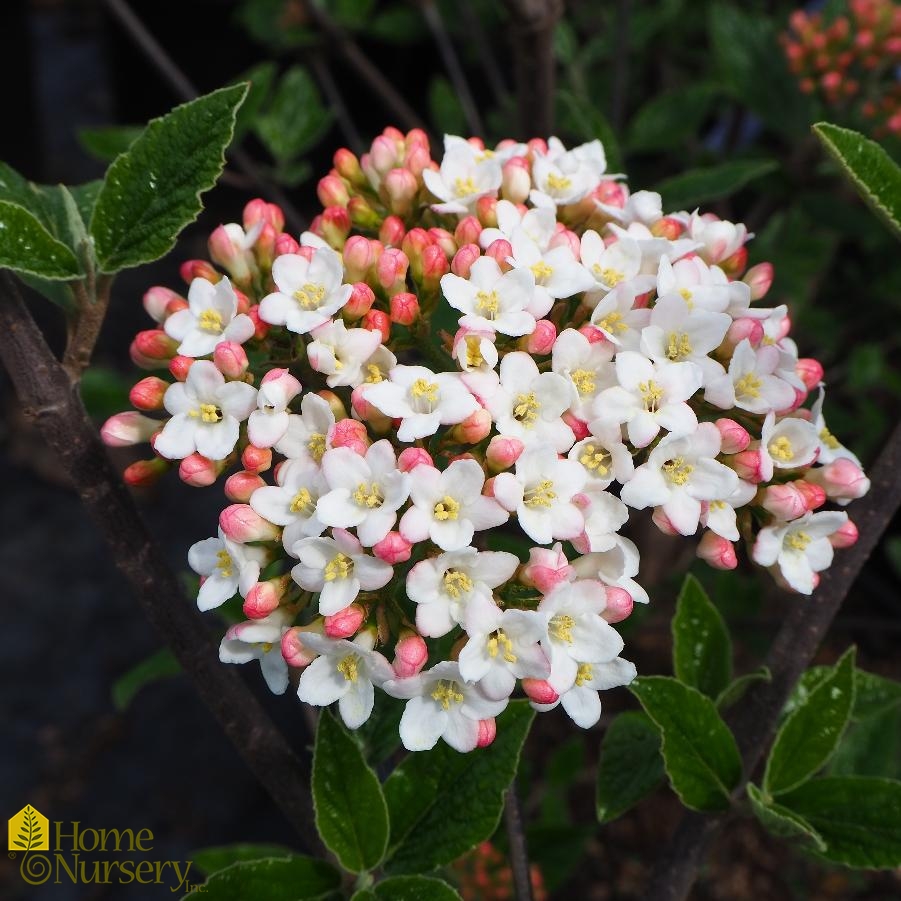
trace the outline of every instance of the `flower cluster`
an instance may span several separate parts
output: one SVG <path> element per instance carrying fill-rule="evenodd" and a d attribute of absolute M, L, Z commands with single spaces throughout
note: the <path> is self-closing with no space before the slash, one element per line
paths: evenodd
<path fill-rule="evenodd" d="M 822 12 L 813 13 L 797 10 L 790 16 L 789 29 L 780 38 L 791 71 L 798 77 L 801 91 L 816 96 L 835 110 L 843 109 L 868 122 L 874 135 L 879 138 L 889 134 L 901 137 L 901 84 L 897 76 L 897 68 L 901 60 L 901 8 L 891 0 L 850 0 L 847 13 L 829 18 Z"/>
<path fill-rule="evenodd" d="M 245 619 L 230 626 L 219 651 L 224 662 L 259 661 L 270 689 L 284 693 L 295 669 L 299 699 L 315 705 L 333 704 L 351 729 L 370 718 L 376 687 L 406 702 L 399 735 L 409 750 L 428 749 L 441 739 L 462 752 L 493 741 L 496 718 L 519 685 L 539 711 L 561 706 L 580 727 L 598 722 L 601 691 L 628 683 L 636 675 L 613 625 L 649 599 L 637 582 L 639 550 L 621 531 L 633 511 L 649 509 L 663 532 L 700 538 L 696 553 L 716 568 L 733 568 L 742 537 L 755 560 L 796 591 L 810 594 L 836 548 L 853 543 L 857 533 L 844 512 L 816 512 L 829 499 L 843 505 L 869 487 L 856 458 L 831 435 L 823 420 L 822 366 L 798 355 L 785 306 L 761 307 L 773 276 L 766 262 L 747 269 L 745 226 L 693 212 L 664 213 L 655 192 L 629 192 L 620 176 L 609 175 L 599 141 L 568 149 L 554 138 L 486 149 L 480 141 L 447 136 L 441 164 L 432 160 L 425 135 L 387 129 L 361 159 L 342 149 L 317 190 L 325 208 L 299 240 L 284 232 L 281 212 L 260 200 L 246 206 L 243 223 L 221 226 L 209 238 L 211 260 L 184 263 L 187 298 L 157 286 L 143 300 L 157 327 L 137 334 L 131 349 L 136 365 L 172 376 L 147 375 L 130 392 L 135 411 L 111 417 L 102 431 L 110 446 L 150 441 L 156 454 L 125 471 L 130 483 L 148 482 L 173 465 L 187 484 L 207 487 L 228 471 L 218 535 L 193 545 L 188 562 L 201 577 L 199 609 L 218 608 L 239 594 Z"/>

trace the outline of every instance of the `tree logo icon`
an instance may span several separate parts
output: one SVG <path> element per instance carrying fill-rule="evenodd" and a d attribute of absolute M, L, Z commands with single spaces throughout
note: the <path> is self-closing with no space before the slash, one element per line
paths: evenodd
<path fill-rule="evenodd" d="M 29 804 L 8 820 L 8 850 L 26 852 L 30 851 L 49 850 L 49 820 Z"/>

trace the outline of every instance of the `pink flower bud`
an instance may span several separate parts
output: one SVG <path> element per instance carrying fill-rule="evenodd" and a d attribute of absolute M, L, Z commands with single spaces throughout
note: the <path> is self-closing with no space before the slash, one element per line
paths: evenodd
<path fill-rule="evenodd" d="M 404 160 L 405 166 L 411 173 L 419 179 L 422 173 L 432 162 L 428 147 L 412 147 L 406 155 Z"/>
<path fill-rule="evenodd" d="M 523 157 L 512 157 L 504 165 L 502 169 L 502 180 L 501 191 L 504 198 L 514 203 L 523 203 L 528 199 L 531 188 L 530 168 L 527 160 Z"/>
<path fill-rule="evenodd" d="M 405 216 L 411 211 L 413 203 L 419 189 L 418 179 L 406 168 L 394 168 L 387 173 L 383 179 L 382 186 L 390 210 L 394 215 Z"/>
<path fill-rule="evenodd" d="M 381 310 L 372 309 L 363 317 L 362 324 L 363 328 L 380 332 L 382 343 L 388 342 L 391 330 L 391 321 L 389 315 Z"/>
<path fill-rule="evenodd" d="M 398 140 L 393 137 L 383 133 L 375 138 L 371 146 L 369 161 L 374 169 L 379 175 L 384 176 L 401 161 L 398 158 Z"/>
<path fill-rule="evenodd" d="M 208 241 L 208 249 L 212 260 L 227 270 L 235 282 L 242 283 L 248 282 L 252 274 L 248 264 L 248 256 L 240 243 L 244 236 L 240 226 L 220 225 L 210 234 Z"/>
<path fill-rule="evenodd" d="M 495 259 L 502 271 L 505 272 L 509 271 L 512 267 L 508 260 L 513 254 L 512 246 L 509 241 L 502 239 L 497 239 L 488 247 L 485 253 Z"/>
<path fill-rule="evenodd" d="M 425 641 L 420 635 L 408 631 L 402 634 L 395 647 L 395 658 L 392 665 L 396 674 L 399 678 L 408 678 L 419 673 L 428 660 L 428 648 Z"/>
<path fill-rule="evenodd" d="M 550 319 L 541 319 L 536 322 L 535 329 L 529 334 L 522 337 L 518 343 L 519 348 L 531 354 L 538 354 L 542 355 L 550 353 L 557 338 L 557 328 Z"/>
<path fill-rule="evenodd" d="M 139 368 L 148 369 L 164 369 L 177 352 L 178 342 L 171 338 L 161 329 L 153 329 L 139 332 L 135 337 L 130 347 L 130 355 L 132 360 Z"/>
<path fill-rule="evenodd" d="M 184 483 L 194 487 L 207 487 L 213 484 L 216 480 L 223 467 L 221 461 L 212 461 L 197 453 L 193 453 L 181 461 L 179 467 L 179 477 Z"/>
<path fill-rule="evenodd" d="M 371 444 L 365 425 L 360 421 L 350 418 L 345 418 L 336 422 L 330 433 L 331 447 L 347 447 L 363 457 Z"/>
<path fill-rule="evenodd" d="M 349 321 L 357 320 L 366 314 L 371 308 L 375 300 L 375 296 L 371 288 L 363 282 L 355 282 L 352 287 L 352 292 L 347 304 L 343 307 L 341 312 L 344 318 Z"/>
<path fill-rule="evenodd" d="M 409 265 L 409 261 L 406 255 L 402 250 L 395 248 L 388 248 L 382 252 L 376 263 L 376 272 L 379 283 L 389 294 L 395 293 L 404 289 L 406 275 Z"/>
<path fill-rule="evenodd" d="M 496 737 L 497 731 L 496 722 L 493 718 L 479 720 L 478 727 L 478 733 L 476 747 L 483 748 L 492 744 Z"/>
<path fill-rule="evenodd" d="M 335 639 L 346 639 L 356 634 L 367 617 L 367 610 L 359 604 L 354 603 L 335 614 L 324 617 L 324 632 L 326 636 Z"/>
<path fill-rule="evenodd" d="M 348 281 L 364 281 L 370 268 L 374 264 L 376 257 L 372 243 L 368 238 L 360 235 L 355 235 L 348 238 L 343 248 L 342 253 Z"/>
<path fill-rule="evenodd" d="M 169 388 L 169 383 L 155 376 L 149 376 L 134 384 L 129 393 L 130 404 L 139 410 L 150 411 L 162 409 L 165 392 Z"/>
<path fill-rule="evenodd" d="M 556 544 L 551 548 L 533 547 L 530 551 L 530 556 L 528 561 L 521 570 L 520 579 L 524 585 L 536 587 L 542 594 L 547 594 L 559 583 L 573 580 L 575 576 L 575 571 L 569 563 L 560 545 Z"/>
<path fill-rule="evenodd" d="M 496 228 L 498 224 L 496 210 L 497 198 L 485 195 L 478 198 L 476 202 L 476 214 L 480 223 L 486 228 L 491 227 Z"/>
<path fill-rule="evenodd" d="M 627 591 L 621 588 L 610 586 L 605 586 L 606 600 L 606 606 L 601 615 L 606 622 L 613 624 L 624 620 L 631 615 L 634 605 L 632 595 Z"/>
<path fill-rule="evenodd" d="M 269 270 L 276 255 L 276 246 L 278 238 L 281 233 L 276 231 L 271 224 L 267 223 L 262 226 L 256 241 L 251 250 L 256 262 L 258 268 Z"/>
<path fill-rule="evenodd" d="M 342 249 L 351 229 L 351 220 L 347 210 L 339 206 L 330 206 L 323 211 L 319 218 L 319 232 L 331 247 L 337 250 Z"/>
<path fill-rule="evenodd" d="M 143 296 L 143 306 L 148 315 L 158 323 L 162 322 L 166 318 L 168 305 L 174 301 L 186 303 L 183 297 L 170 289 L 160 286 L 153 286 Z"/>
<path fill-rule="evenodd" d="M 442 247 L 437 244 L 433 244 L 423 250 L 422 259 L 422 285 L 429 290 L 436 289 L 442 277 L 450 271 L 449 261 Z"/>
<path fill-rule="evenodd" d="M 415 294 L 407 292 L 401 292 L 394 295 L 390 298 L 390 315 L 391 321 L 399 325 L 408 326 L 412 325 L 418 317 L 420 312 L 419 301 Z"/>
<path fill-rule="evenodd" d="M 242 464 L 245 470 L 258 473 L 269 469 L 272 464 L 272 452 L 271 448 L 259 448 L 253 445 L 249 445 L 243 450 L 241 458 Z"/>
<path fill-rule="evenodd" d="M 333 165 L 338 174 L 345 179 L 352 185 L 359 187 L 366 183 L 365 176 L 360 166 L 360 162 L 356 155 L 346 148 L 339 148 L 335 153 L 333 157 Z"/>
<path fill-rule="evenodd" d="M 679 531 L 673 524 L 664 511 L 662 507 L 655 507 L 651 517 L 652 521 L 659 530 L 666 535 L 677 536 L 682 535 Z"/>
<path fill-rule="evenodd" d="M 224 483 L 224 493 L 228 499 L 237 503 L 248 503 L 254 491 L 266 485 L 263 479 L 255 472 L 245 470 L 232 474 Z"/>
<path fill-rule="evenodd" d="M 460 220 L 455 230 L 454 235 L 456 241 L 459 246 L 470 244 L 478 246 L 479 242 L 479 238 L 483 228 L 481 224 L 475 216 L 469 215 Z"/>
<path fill-rule="evenodd" d="M 559 695 L 545 679 L 525 678 L 521 680 L 521 685 L 526 695 L 533 701 L 538 704 L 542 705 L 555 704 L 559 699 Z"/>
<path fill-rule="evenodd" d="M 742 340 L 748 339 L 752 346 L 757 347 L 764 338 L 764 330 L 762 324 L 757 320 L 747 317 L 742 317 L 733 321 L 728 330 L 721 346 L 726 351 L 731 353 Z"/>
<path fill-rule="evenodd" d="M 281 599 L 284 595 L 290 582 L 290 576 L 283 576 L 263 582 L 258 582 L 249 589 L 244 600 L 243 609 L 244 614 L 250 619 L 261 619 L 272 613 L 279 605 Z"/>
<path fill-rule="evenodd" d="M 320 179 L 317 185 L 317 196 L 323 207 L 336 207 L 346 208 L 350 198 L 347 187 L 342 179 L 338 175 L 330 174 Z"/>
<path fill-rule="evenodd" d="M 491 432 L 493 421 L 491 414 L 485 408 L 479 408 L 452 429 L 451 434 L 455 441 L 468 444 L 477 444 L 486 438 Z"/>
<path fill-rule="evenodd" d="M 159 458 L 137 461 L 129 465 L 123 472 L 123 480 L 129 487 L 146 487 L 153 484 L 168 470 L 170 462 Z"/>
<path fill-rule="evenodd" d="M 398 216 L 390 215 L 384 220 L 379 230 L 379 240 L 386 246 L 391 246 L 396 247 L 401 246 L 406 232 L 404 223 Z"/>
<path fill-rule="evenodd" d="M 375 556 L 392 565 L 408 561 L 412 552 L 412 544 L 401 536 L 400 532 L 390 531 L 386 536 L 374 545 L 372 549 Z"/>
<path fill-rule="evenodd" d="M 859 537 L 858 529 L 854 522 L 849 519 L 835 532 L 829 536 L 829 540 L 833 547 L 839 549 L 847 548 L 853 546 L 857 541 Z"/>
<path fill-rule="evenodd" d="M 603 179 L 593 193 L 593 197 L 606 205 L 617 207 L 621 209 L 624 207 L 627 199 L 627 191 L 623 184 L 612 179 Z"/>
<path fill-rule="evenodd" d="M 561 417 L 566 424 L 571 428 L 576 438 L 576 441 L 580 441 L 589 436 L 590 432 L 588 423 L 577 417 L 568 410 Z"/>
<path fill-rule="evenodd" d="M 458 244 L 453 234 L 444 228 L 432 227 L 428 231 L 432 244 L 441 249 L 447 260 L 451 259 L 458 249 Z"/>
<path fill-rule="evenodd" d="M 736 569 L 738 561 L 734 546 L 731 542 L 711 531 L 707 531 L 703 536 L 696 549 L 697 556 L 713 568 L 721 570 Z"/>
<path fill-rule="evenodd" d="M 720 267 L 730 278 L 734 279 L 740 277 L 744 271 L 747 265 L 748 252 L 745 246 L 739 247 L 733 254 L 717 263 Z"/>
<path fill-rule="evenodd" d="M 290 667 L 305 667 L 317 657 L 317 653 L 306 648 L 303 644 L 302 640 L 304 632 L 309 632 L 315 634 L 322 634 L 321 622 L 316 628 L 313 624 L 303 627 L 294 627 L 287 630 L 281 638 L 281 651 L 283 657 Z"/>
<path fill-rule="evenodd" d="M 576 233 L 569 229 L 563 228 L 559 228 L 551 239 L 548 247 L 553 248 L 565 246 L 569 248 L 575 258 L 579 259 L 581 250 L 579 237 Z"/>
<path fill-rule="evenodd" d="M 161 428 L 162 422 L 145 416 L 138 412 L 128 411 L 111 416 L 103 425 L 100 432 L 103 443 L 111 447 L 125 447 L 149 441 L 150 437 Z"/>
<path fill-rule="evenodd" d="M 764 480 L 764 478 L 761 467 L 762 463 L 761 456 L 759 450 L 744 450 L 734 455 L 728 462 L 736 472 L 740 478 L 753 484 L 757 484 Z"/>
<path fill-rule="evenodd" d="M 593 325 L 586 323 L 578 329 L 579 333 L 586 337 L 591 344 L 600 343 L 608 340 L 602 331 Z"/>
<path fill-rule="evenodd" d="M 677 220 L 671 217 L 662 217 L 650 226 L 651 233 L 656 237 L 665 238 L 669 240 L 674 240 L 680 236 L 684 230 L 683 224 Z"/>
<path fill-rule="evenodd" d="M 462 245 L 453 258 L 451 264 L 451 271 L 458 276 L 462 278 L 469 278 L 471 266 L 481 255 L 481 249 L 474 243 L 470 243 Z"/>
<path fill-rule="evenodd" d="M 498 472 L 507 469 L 513 465 L 522 453 L 524 448 L 523 442 L 516 438 L 497 435 L 491 439 L 486 450 L 486 460 L 492 472 Z"/>
<path fill-rule="evenodd" d="M 277 236 L 275 243 L 275 257 L 287 254 L 296 254 L 300 251 L 300 246 L 296 239 L 288 233 L 282 233 Z"/>
<path fill-rule="evenodd" d="M 220 343 L 214 348 L 213 359 L 216 367 L 226 378 L 234 380 L 239 379 L 245 374 L 249 366 L 249 361 L 246 353 L 241 345 L 231 341 L 225 341 Z"/>
<path fill-rule="evenodd" d="M 270 325 L 262 320 L 259 315 L 259 305 L 255 304 L 248 309 L 247 314 L 252 321 L 255 329 L 253 337 L 257 340 L 262 340 L 266 338 L 270 330 Z"/>
<path fill-rule="evenodd" d="M 747 430 L 734 420 L 727 418 L 721 418 L 714 422 L 722 438 L 721 452 L 725 454 L 735 454 L 747 449 L 750 443 L 751 437 Z"/>
<path fill-rule="evenodd" d="M 752 301 L 759 300 L 766 296 L 771 286 L 773 280 L 774 272 L 772 264 L 768 262 L 764 262 L 751 267 L 745 274 L 742 280 L 750 287 Z"/>
<path fill-rule="evenodd" d="M 824 371 L 822 364 L 814 358 L 799 358 L 796 364 L 795 370 L 797 375 L 805 385 L 809 391 L 817 387 L 823 379 Z"/>
<path fill-rule="evenodd" d="M 218 283 L 222 277 L 220 273 L 206 260 L 189 260 L 182 263 L 179 268 L 180 275 L 186 284 L 190 285 L 195 278 L 202 278 L 214 284 Z"/>
<path fill-rule="evenodd" d="M 262 517 L 247 504 L 232 504 L 224 509 L 219 515 L 219 525 L 225 535 L 232 540 L 241 543 L 253 541 L 267 541 L 277 539 L 280 535 L 280 529 Z"/>
<path fill-rule="evenodd" d="M 529 150 L 533 156 L 537 154 L 542 155 L 547 155 L 548 151 L 548 146 L 546 141 L 542 138 L 537 137 L 529 140 L 527 144 Z"/>
<path fill-rule="evenodd" d="M 768 486 L 764 491 L 760 504 L 765 509 L 781 520 L 786 521 L 794 520 L 808 511 L 806 498 L 793 482 Z"/>
<path fill-rule="evenodd" d="M 816 510 L 826 502 L 826 492 L 821 486 L 803 479 L 795 480 L 794 484 L 804 498 L 806 509 L 810 511 Z"/>
<path fill-rule="evenodd" d="M 278 205 L 267 202 L 259 197 L 248 202 L 244 207 L 242 219 L 245 231 L 249 231 L 259 222 L 269 225 L 276 233 L 280 233 L 284 230 L 285 220 L 284 213 Z"/>
<path fill-rule="evenodd" d="M 176 355 L 169 363 L 168 368 L 170 373 L 179 381 L 184 382 L 187 378 L 188 373 L 195 360 L 192 358 L 180 355 Z"/>
<path fill-rule="evenodd" d="M 824 466 L 811 469 L 806 475 L 807 480 L 822 487 L 829 499 L 849 501 L 861 497 L 870 490 L 870 481 L 858 465 L 852 460 L 845 458 L 839 458 Z"/>
<path fill-rule="evenodd" d="M 414 447 L 404 448 L 398 457 L 398 469 L 402 472 L 409 472 L 419 465 L 433 466 L 433 459 L 424 448 Z"/>
<path fill-rule="evenodd" d="M 347 417 L 348 413 L 341 398 L 334 392 L 328 389 L 324 389 L 315 393 L 328 403 L 336 421 Z"/>

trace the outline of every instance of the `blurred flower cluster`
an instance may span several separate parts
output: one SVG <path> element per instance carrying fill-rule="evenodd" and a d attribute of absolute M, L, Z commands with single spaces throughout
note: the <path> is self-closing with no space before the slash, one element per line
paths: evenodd
<path fill-rule="evenodd" d="M 458 860 L 453 867 L 458 889 L 464 901 L 511 901 L 514 897 L 513 879 L 511 869 L 505 857 L 495 845 L 487 841 L 481 843 L 468 854 Z M 546 901 L 547 894 L 541 869 L 534 863 L 529 867 L 534 901 Z"/>
<path fill-rule="evenodd" d="M 337 707 L 352 729 L 371 717 L 376 688 L 406 701 L 399 734 L 409 750 L 429 749 L 441 738 L 462 752 L 493 741 L 496 718 L 518 685 L 540 711 L 560 705 L 580 727 L 598 722 L 601 691 L 631 682 L 636 668 L 620 656 L 624 643 L 613 626 L 649 599 L 637 582 L 640 549 L 620 533 L 633 511 L 649 509 L 662 532 L 699 537 L 697 554 L 716 568 L 734 568 L 739 542 L 783 584 L 809 595 L 837 548 L 853 543 L 857 532 L 844 512 L 820 510 L 828 499 L 843 505 L 869 487 L 858 461 L 829 431 L 823 418 L 822 366 L 797 354 L 786 306 L 761 306 L 774 275 L 769 263 L 747 268 L 746 227 L 690 211 L 664 213 L 658 193 L 628 190 L 622 176 L 607 174 L 603 146 L 596 141 L 567 150 L 556 138 L 486 147 L 478 140 L 447 136 L 441 161 L 433 161 L 425 134 L 387 129 L 360 159 L 342 148 L 317 190 L 324 209 L 299 240 L 284 232 L 281 210 L 256 199 L 245 208 L 243 222 L 219 226 L 209 238 L 210 261 L 190 261 L 181 266 L 188 296 L 155 286 L 143 301 L 156 326 L 135 336 L 131 356 L 148 374 L 130 392 L 135 411 L 112 416 L 102 431 L 110 446 L 150 441 L 156 455 L 125 470 L 130 483 L 149 482 L 173 465 L 189 485 L 208 486 L 226 475 L 218 534 L 192 546 L 188 562 L 202 578 L 197 605 L 210 611 L 240 594 L 246 619 L 229 627 L 219 650 L 223 662 L 259 661 L 271 690 L 284 693 L 295 668 L 301 701 Z"/>

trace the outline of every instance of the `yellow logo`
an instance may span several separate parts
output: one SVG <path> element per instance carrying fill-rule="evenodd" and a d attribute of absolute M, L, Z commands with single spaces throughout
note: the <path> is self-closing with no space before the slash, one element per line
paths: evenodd
<path fill-rule="evenodd" d="M 13 851 L 26 851 L 49 850 L 49 820 L 29 804 L 27 805 L 8 821 L 8 850 Z"/>

